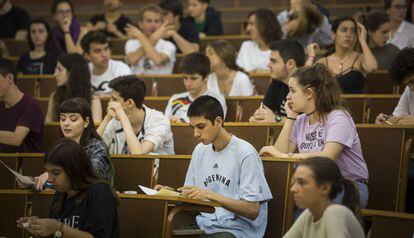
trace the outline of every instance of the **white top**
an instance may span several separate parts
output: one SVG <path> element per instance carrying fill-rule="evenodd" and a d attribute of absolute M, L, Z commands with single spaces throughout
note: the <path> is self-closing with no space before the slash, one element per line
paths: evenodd
<path fill-rule="evenodd" d="M 322 218 L 315 222 L 312 213 L 307 209 L 302 213 L 290 229 L 283 237 L 286 238 L 357 238 L 365 238 L 364 232 L 361 225 L 356 218 L 352 211 L 342 205 L 332 204 L 324 212 Z"/>
<path fill-rule="evenodd" d="M 171 116 L 173 116 L 180 119 L 184 122 L 189 122 L 189 119 L 187 115 L 187 112 L 191 104 L 195 99 L 190 96 L 189 92 L 183 92 L 185 93 L 174 94 L 169 100 L 167 106 L 165 110 L 165 115 L 168 119 Z M 208 95 L 213 97 L 217 99 L 220 103 L 223 109 L 224 115 L 225 118 L 227 112 L 227 108 L 226 103 L 224 96 L 221 95 L 211 91 L 212 90 L 206 90 L 204 94 L 202 95 Z"/>
<path fill-rule="evenodd" d="M 229 96 L 252 96 L 254 93 L 254 87 L 248 75 L 238 70 L 234 78 L 232 87 L 230 91 Z M 207 85 L 208 89 L 218 94 L 222 94 L 219 88 L 217 75 L 215 73 L 211 73 L 208 78 Z"/>
<path fill-rule="evenodd" d="M 154 62 L 147 57 L 143 57 L 136 65 L 131 65 L 131 69 L 134 74 L 172 74 L 174 66 L 176 59 L 175 55 L 176 53 L 176 48 L 172 42 L 160 39 L 155 46 L 155 49 L 159 52 L 167 55 L 169 60 L 165 64 L 158 66 L 155 65 Z M 126 42 L 125 49 L 126 54 L 133 52 L 137 50 L 141 47 L 141 43 L 136 39 L 131 39 Z"/>
<path fill-rule="evenodd" d="M 257 152 L 253 146 L 247 142 L 233 135 L 227 146 L 222 150 L 218 152 L 214 151 L 211 144 L 205 145 L 200 143 L 196 147 L 193 153 L 187 173 L 185 181 L 185 186 L 195 186 L 202 189 L 206 189 L 222 195 L 229 198 L 253 202 L 260 202 L 259 213 L 255 220 L 251 220 L 238 215 L 222 207 L 216 207 L 214 213 L 202 213 L 195 218 L 199 227 L 208 234 L 219 232 L 231 232 L 235 237 L 242 238 L 263 237 L 266 228 L 268 207 L 266 202 L 273 198 L 265 177 L 262 162 Z"/>
<path fill-rule="evenodd" d="M 258 45 L 256 42 L 252 41 L 248 40 L 250 41 L 244 41 L 242 44 L 238 54 L 237 60 L 237 64 L 241 67 L 248 72 L 259 69 L 262 70 L 266 70 L 268 65 L 271 52 L 270 49 L 264 51 L 260 50 Z"/>
<path fill-rule="evenodd" d="M 410 23 L 406 21 L 403 21 L 395 33 L 393 37 L 388 40 L 388 43 L 391 43 L 397 46 L 400 50 L 406 47 L 414 47 L 414 24 Z"/>
<path fill-rule="evenodd" d="M 161 112 L 149 108 L 143 105 L 145 112 L 144 127 L 140 131 L 137 136 L 140 141 L 151 141 L 154 145 L 154 150 L 151 152 L 158 154 L 174 154 L 174 150 L 173 135 L 171 130 L 170 123 L 169 119 L 164 116 Z M 130 154 L 126 141 L 125 134 L 123 130 L 121 122 L 113 118 L 108 124 L 103 134 L 102 138 L 106 145 L 108 146 L 110 154 Z"/>
<path fill-rule="evenodd" d="M 399 117 L 405 115 L 414 115 L 414 91 L 411 91 L 409 87 L 407 85 L 404 91 L 399 100 L 398 104 L 394 110 L 394 111 L 392 114 L 397 117 Z"/>
<path fill-rule="evenodd" d="M 111 93 L 112 90 L 108 87 L 108 85 L 111 80 L 120 76 L 126 75 L 130 75 L 131 71 L 127 64 L 123 63 L 125 62 L 110 59 L 108 65 L 108 69 L 103 74 L 99 75 L 94 75 L 93 72 L 93 64 L 91 63 L 88 64 L 90 73 L 91 73 L 91 81 L 92 87 L 95 93 L 102 94 L 107 94 Z"/>

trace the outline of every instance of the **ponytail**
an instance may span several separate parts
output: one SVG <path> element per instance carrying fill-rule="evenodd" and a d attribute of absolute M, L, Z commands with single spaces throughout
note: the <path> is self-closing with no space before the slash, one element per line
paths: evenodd
<path fill-rule="evenodd" d="M 360 201 L 359 192 L 355 185 L 353 181 L 344 178 L 343 180 L 344 196 L 341 204 L 349 208 L 360 222 L 360 224 L 362 220 L 360 212 L 359 199 Z"/>

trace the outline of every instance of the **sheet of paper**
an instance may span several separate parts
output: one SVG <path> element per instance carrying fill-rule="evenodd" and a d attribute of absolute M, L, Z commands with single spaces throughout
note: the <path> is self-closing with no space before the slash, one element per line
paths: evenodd
<path fill-rule="evenodd" d="M 0 159 L 1 164 L 2 164 L 21 182 L 25 184 L 32 185 L 36 185 L 36 183 L 33 179 L 32 177 L 22 175 L 9 167 L 1 160 Z"/>
<path fill-rule="evenodd" d="M 168 196 L 180 196 L 180 193 L 178 192 L 165 189 L 161 189 L 158 191 L 151 189 L 141 185 L 139 185 L 140 188 L 145 194 L 150 195 Z"/>
<path fill-rule="evenodd" d="M 139 185 L 140 188 L 145 194 L 150 195 L 155 195 L 159 192 L 158 191 L 151 189 L 141 185 Z"/>

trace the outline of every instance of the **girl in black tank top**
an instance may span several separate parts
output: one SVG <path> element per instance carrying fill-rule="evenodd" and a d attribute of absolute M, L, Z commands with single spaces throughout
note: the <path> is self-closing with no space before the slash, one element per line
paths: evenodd
<path fill-rule="evenodd" d="M 359 94 L 363 93 L 364 89 L 364 84 L 365 78 L 363 74 L 354 67 L 354 65 L 360 54 L 358 54 L 355 58 L 353 62 L 351 67 L 347 69 L 342 71 L 342 68 L 340 73 L 335 75 L 341 87 L 344 94 Z M 329 67 L 327 57 L 326 58 L 326 66 Z"/>
<path fill-rule="evenodd" d="M 345 16 L 336 19 L 332 24 L 332 30 L 334 37 L 334 44 L 325 55 L 325 63 L 321 58 L 318 62 L 326 65 L 336 77 L 342 89 L 343 93 L 348 94 L 357 94 L 365 92 L 364 91 L 365 74 L 369 73 L 377 68 L 377 62 L 366 41 L 367 36 L 367 32 L 365 28 L 362 24 L 358 23 L 350 16 Z M 332 60 L 330 66 L 328 63 L 328 57 L 332 55 L 337 61 Z M 362 53 L 357 52 L 355 46 L 359 46 L 362 52 Z M 350 67 L 344 70 L 342 67 L 346 62 L 346 67 Z M 339 66 L 340 71 L 338 74 L 337 66 Z M 341 60 L 337 57 L 339 56 L 343 59 Z M 338 63 L 338 65 L 333 64 L 333 62 Z M 351 65 L 351 59 L 353 60 Z"/>

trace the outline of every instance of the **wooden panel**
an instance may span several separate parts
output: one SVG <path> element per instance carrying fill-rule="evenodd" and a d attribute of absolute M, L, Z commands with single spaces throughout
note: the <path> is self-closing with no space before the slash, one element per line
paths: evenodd
<path fill-rule="evenodd" d="M 151 187 L 151 184 L 153 160 L 152 159 L 132 158 L 112 158 L 112 162 L 114 166 L 115 170 L 114 186 L 118 191 L 122 192 L 130 190 L 138 191 L 138 185 L 142 185 L 147 187 Z"/>
<path fill-rule="evenodd" d="M 272 200 L 268 202 L 268 220 L 266 232 L 264 237 L 281 237 L 283 233 L 283 228 L 285 212 L 286 195 L 289 191 L 288 184 L 290 174 L 289 173 L 289 162 L 275 161 L 269 161 L 265 160 L 267 161 L 263 161 L 266 179 L 273 196 Z"/>
<path fill-rule="evenodd" d="M 56 81 L 54 78 L 49 78 L 45 79 L 39 80 L 39 96 L 42 97 L 50 97 L 51 93 L 55 91 L 57 86 Z"/>
<path fill-rule="evenodd" d="M 250 75 L 251 78 L 255 87 L 255 89 L 258 95 L 265 95 L 269 86 L 271 82 L 271 78 L 267 75 Z"/>
<path fill-rule="evenodd" d="M 16 222 L 19 218 L 24 216 L 25 212 L 25 203 L 26 197 L 21 195 L 15 194 L 0 194 L 0 237 L 11 237 L 16 238 L 22 236 L 22 230 L 16 226 Z"/>
<path fill-rule="evenodd" d="M 160 164 L 158 172 L 158 178 L 157 183 L 159 184 L 171 186 L 171 187 L 176 188 L 180 187 L 184 185 L 185 178 L 190 161 L 189 159 L 160 159 Z"/>
<path fill-rule="evenodd" d="M 371 238 L 379 238 L 400 237 L 411 238 L 414 233 L 414 219 L 408 219 L 396 218 L 377 216 L 372 217 Z"/>
<path fill-rule="evenodd" d="M 367 208 L 381 210 L 396 211 L 397 205 L 397 196 L 398 192 L 400 167 L 401 163 L 401 152 L 404 141 L 404 129 L 381 127 L 383 128 L 362 128 L 357 128 L 362 147 L 364 158 L 367 164 L 369 172 L 369 200 Z"/>
<path fill-rule="evenodd" d="M 365 102 L 365 98 L 346 98 L 351 114 L 351 115 L 353 118 L 355 123 L 363 123 L 364 121 Z"/>
<path fill-rule="evenodd" d="M 35 93 L 36 89 L 36 84 L 35 86 L 36 79 L 34 78 L 18 78 L 16 82 L 17 85 L 20 90 L 24 93 L 28 95 L 35 96 L 37 95 Z"/>
<path fill-rule="evenodd" d="M 28 52 L 30 50 L 29 47 L 28 42 L 23 40 L 24 41 L 19 41 L 12 39 L 4 39 L 4 44 L 5 42 L 8 51 L 11 57 L 12 56 L 18 57 L 21 55 Z"/>
<path fill-rule="evenodd" d="M 397 97 L 389 98 L 370 98 L 368 101 L 369 115 L 369 119 L 367 123 L 375 123 L 376 116 L 380 113 L 384 113 L 390 116 L 393 112 L 398 103 L 399 97 L 399 95 L 394 95 Z"/>
<path fill-rule="evenodd" d="M 13 174 L 11 174 L 9 170 L 8 170 L 2 165 L 0 165 L 0 189 L 14 189 L 15 182 L 15 178 Z M 0 157 L 0 161 L 1 159 L 5 164 L 11 168 L 16 170 L 17 168 L 17 157 Z M 1 232 L 1 228 L 0 230 Z"/>
<path fill-rule="evenodd" d="M 33 176 L 33 177 L 41 175 L 45 170 L 44 165 L 44 161 L 43 156 L 39 157 L 21 157 L 22 164 L 22 174 L 29 176 Z"/>
<path fill-rule="evenodd" d="M 63 136 L 60 128 L 59 123 L 46 123 L 44 127 L 44 139 L 45 151 L 46 151 L 51 148 L 52 145 L 61 138 L 63 138 Z"/>
<path fill-rule="evenodd" d="M 380 71 L 376 72 L 373 72 L 367 75 L 365 81 L 365 86 L 364 91 L 365 93 L 374 94 L 392 94 L 393 92 L 393 84 L 389 77 L 388 73 L 384 71 Z"/>
<path fill-rule="evenodd" d="M 162 237 L 163 225 L 163 220 L 165 204 L 164 202 L 156 200 L 134 199 L 129 199 L 123 198 L 120 205 L 118 209 L 120 228 L 120 237 L 140 237 L 157 238 Z"/>

